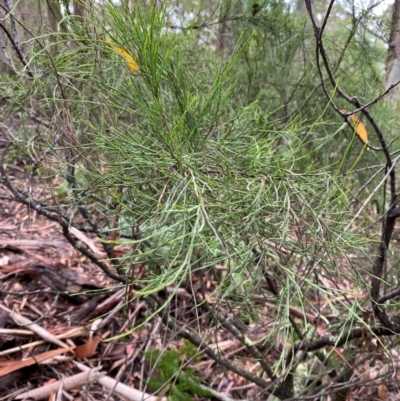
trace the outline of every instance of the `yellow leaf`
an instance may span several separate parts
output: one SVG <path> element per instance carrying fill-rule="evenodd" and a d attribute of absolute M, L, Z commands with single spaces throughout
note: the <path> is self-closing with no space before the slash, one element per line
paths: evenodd
<path fill-rule="evenodd" d="M 104 42 L 109 45 L 125 59 L 131 71 L 135 71 L 134 72 L 139 70 L 139 66 L 130 53 L 129 53 L 124 49 L 111 42 L 110 40 L 106 39 L 105 38 Z"/>
<path fill-rule="evenodd" d="M 366 129 L 363 123 L 358 119 L 356 115 L 352 114 L 354 115 L 349 116 L 349 117 L 353 124 L 355 132 L 363 143 L 366 144 L 368 143 L 368 134 Z M 343 113 L 347 113 L 347 110 L 339 110 Z"/>

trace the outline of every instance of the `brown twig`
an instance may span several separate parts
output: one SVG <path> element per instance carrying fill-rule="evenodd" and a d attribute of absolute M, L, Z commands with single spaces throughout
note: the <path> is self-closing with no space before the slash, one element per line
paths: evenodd
<path fill-rule="evenodd" d="M 395 168 L 385 138 L 379 127 L 365 105 L 360 102 L 356 97 L 351 97 L 338 85 L 329 62 L 322 38 L 323 32 L 330 14 L 334 1 L 335 0 L 331 0 L 321 28 L 317 24 L 313 14 L 311 0 L 306 0 L 306 5 L 314 30 L 316 41 L 316 51 L 317 67 L 323 89 L 326 96 L 331 102 L 332 106 L 339 114 L 344 115 L 333 102 L 328 92 L 324 82 L 321 66 L 319 61 L 321 57 L 325 70 L 328 75 L 329 80 L 334 89 L 341 97 L 354 106 L 365 116 L 372 126 L 377 136 L 381 146 L 381 150 L 386 158 L 386 167 L 389 172 L 390 192 L 391 196 L 389 210 L 382 222 L 381 241 L 379 248 L 372 267 L 371 286 L 371 294 L 373 310 L 381 323 L 387 328 L 392 331 L 400 333 L 400 319 L 393 318 L 388 315 L 383 306 L 379 304 L 380 294 L 381 279 L 387 255 L 387 251 L 393 232 L 397 216 L 396 209 L 397 203 Z M 398 84 L 398 82 L 368 104 L 369 106 L 375 103 L 379 100 Z M 346 117 L 347 124 L 351 124 L 350 123 Z"/>

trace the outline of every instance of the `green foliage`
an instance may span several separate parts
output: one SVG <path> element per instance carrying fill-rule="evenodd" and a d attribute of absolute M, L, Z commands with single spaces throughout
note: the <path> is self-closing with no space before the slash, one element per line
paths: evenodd
<path fill-rule="evenodd" d="M 151 365 L 156 366 L 156 371 L 149 380 L 149 386 L 155 391 L 161 390 L 166 386 L 170 386 L 170 401 L 182 401 L 194 399 L 195 395 L 206 397 L 212 397 L 211 393 L 203 388 L 199 385 L 201 378 L 196 377 L 196 373 L 195 369 L 190 369 L 185 367 L 184 359 L 192 357 L 188 354 L 195 354 L 197 350 L 194 350 L 192 345 L 185 341 L 184 347 L 179 350 L 174 349 L 159 351 L 150 351 L 144 352 L 144 357 Z"/>
<path fill-rule="evenodd" d="M 113 210 L 118 210 L 118 231 L 122 236 L 118 243 L 131 243 L 135 250 L 123 259 L 125 270 L 132 263 L 146 263 L 146 275 L 135 283 L 144 285 L 138 296 L 156 292 L 168 286 L 176 286 L 190 279 L 192 274 L 208 274 L 216 264 L 223 266 L 215 296 L 223 298 L 238 296 L 251 304 L 251 298 L 264 274 L 263 266 L 276 265 L 285 272 L 284 289 L 289 295 L 283 303 L 303 302 L 304 292 L 298 281 L 313 285 L 301 271 L 319 260 L 322 269 L 330 269 L 341 275 L 334 259 L 325 255 L 344 255 L 351 249 L 364 247 L 366 240 L 355 232 L 343 231 L 350 223 L 348 178 L 336 173 L 339 165 L 346 174 L 359 158 L 360 148 L 353 144 L 354 154 L 341 152 L 326 156 L 337 136 L 335 123 L 325 121 L 330 118 L 328 105 L 317 92 L 311 100 L 314 104 L 313 113 L 302 119 L 295 111 L 314 83 L 315 71 L 311 59 L 307 58 L 309 34 L 303 22 L 284 2 L 276 2 L 251 18 L 246 14 L 251 8 L 242 8 L 243 16 L 232 28 L 235 40 L 228 41 L 226 51 L 215 54 L 209 46 L 200 45 L 196 29 L 177 30 L 167 29 L 169 18 L 166 7 L 138 7 L 131 13 L 110 3 L 105 8 L 91 13 L 92 22 L 63 36 L 53 46 L 61 47 L 61 51 L 53 54 L 49 65 L 47 52 L 37 52 L 31 63 L 37 69 L 46 68 L 47 74 L 26 88 L 17 90 L 17 103 L 25 96 L 33 97 L 44 109 L 63 111 L 55 114 L 56 136 L 44 136 L 32 147 L 34 155 L 53 153 L 52 167 L 65 172 L 64 155 L 75 162 L 79 187 L 70 193 L 71 199 L 92 200 L 92 194 L 103 199 L 95 208 L 110 221 L 114 221 Z M 104 43 L 104 37 L 121 47 L 137 61 L 140 71 L 133 73 L 124 60 Z M 132 232 L 132 226 L 140 234 L 134 239 L 124 238 Z M 67 46 L 67 39 L 82 43 L 86 46 Z M 254 265 L 254 254 L 260 254 L 258 265 Z M 299 86 L 299 70 L 305 74 Z M 234 8 L 223 11 L 229 14 Z"/>
<path fill-rule="evenodd" d="M 364 273 L 371 260 L 364 254 L 374 239 L 366 229 L 373 221 L 369 203 L 373 200 L 385 207 L 385 200 L 375 188 L 382 179 L 382 155 L 378 152 L 367 152 L 331 106 L 348 109 L 322 67 L 322 75 L 329 99 L 322 88 L 315 56 L 314 33 L 297 6 L 282 0 L 260 2 L 260 10 L 253 16 L 253 1 L 193 2 L 173 2 L 157 7 L 155 2 L 139 1 L 132 10 L 109 3 L 87 2 L 84 19 L 67 13 L 63 21 L 64 31 L 55 35 L 37 34 L 29 54 L 29 66 L 37 75 L 28 81 L 22 70 L 0 82 L 0 91 L 12 110 L 24 117 L 39 115 L 45 129 L 39 132 L 21 130 L 14 139 L 19 155 L 43 165 L 41 173 L 47 178 L 59 174 L 63 182 L 51 193 L 56 195 L 59 207 L 69 211 L 84 203 L 98 220 L 104 244 L 108 235 L 116 231 L 119 237 L 112 244 L 129 244 L 132 251 L 122 257 L 116 269 L 123 275 L 134 265 L 144 266 L 139 277 L 134 279 L 136 297 L 151 295 L 169 287 L 174 289 L 162 308 L 167 308 L 179 285 L 213 279 L 215 306 L 235 311 L 245 324 L 263 327 L 270 323 L 260 343 L 269 341 L 287 345 L 301 338 L 289 324 L 290 306 L 318 314 L 322 312 L 313 300 L 324 300 L 328 310 L 341 315 L 343 324 L 360 324 L 357 302 L 334 302 L 351 291 L 366 287 Z M 383 91 L 382 62 L 385 45 L 370 32 L 361 28 L 357 14 L 348 19 L 343 4 L 336 4 L 332 12 L 334 24 L 327 26 L 323 39 L 335 78 L 347 94 L 367 102 Z M 193 359 L 198 351 L 186 342 L 183 349 L 147 352 L 144 357 L 157 369 L 149 384 L 156 391 L 169 383 L 172 399 L 185 400 L 195 395 L 205 396 L 194 371 L 185 367 L 182 356 Z M 388 105 L 380 102 L 371 109 L 397 151 L 397 116 Z M 264 301 L 271 299 L 271 289 L 265 286 L 266 277 L 275 281 L 280 294 L 273 297 L 274 309 L 265 316 Z M 130 70 L 125 60 L 106 40 L 129 54 L 139 65 L 137 73 Z M 286 354 L 282 350 L 273 371 L 283 372 Z M 75 170 L 75 185 L 66 179 L 72 163 Z M 362 268 L 348 255 L 364 256 Z M 372 145 L 378 143 L 371 127 L 367 125 Z M 365 207 L 362 223 L 353 216 Z M 388 278 L 393 286 L 397 280 L 393 271 Z M 396 266 L 400 262 L 391 254 Z"/>

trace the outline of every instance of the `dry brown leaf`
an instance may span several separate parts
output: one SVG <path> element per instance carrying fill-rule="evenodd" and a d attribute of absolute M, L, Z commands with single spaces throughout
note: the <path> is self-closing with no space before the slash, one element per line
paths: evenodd
<path fill-rule="evenodd" d="M 382 384 L 378 386 L 378 397 L 381 399 L 386 400 L 388 396 L 388 388 L 383 384 Z"/>
<path fill-rule="evenodd" d="M 74 351 L 75 353 L 75 357 L 78 358 L 85 358 L 93 356 L 96 352 L 96 350 L 102 339 L 99 335 L 95 334 L 93 336 L 89 338 L 85 344 L 76 347 Z"/>
<path fill-rule="evenodd" d="M 5 361 L 2 363 L 4 367 L 0 368 L 0 377 L 1 377 L 18 370 L 31 365 L 37 364 L 53 357 L 67 352 L 73 350 L 74 346 L 69 348 L 61 348 L 54 350 L 48 351 L 38 355 L 36 355 L 25 360 L 19 361 L 12 360 L 12 361 Z M 9 362 L 7 363 L 4 364 L 4 362 Z"/>

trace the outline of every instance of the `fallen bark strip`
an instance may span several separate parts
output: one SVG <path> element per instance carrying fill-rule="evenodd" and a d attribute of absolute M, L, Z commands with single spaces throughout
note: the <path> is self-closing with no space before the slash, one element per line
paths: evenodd
<path fill-rule="evenodd" d="M 23 360 L 0 360 L 0 378 L 26 367 L 38 364 L 46 361 L 47 363 L 54 358 L 62 354 L 72 351 L 76 347 L 70 347 L 69 349 L 65 348 L 60 348 L 55 350 L 51 350 L 28 358 Z M 71 357 L 67 358 L 71 360 Z"/>
<path fill-rule="evenodd" d="M 99 372 L 100 367 L 96 368 L 90 369 L 89 370 L 57 381 L 53 383 L 46 385 L 36 389 L 30 390 L 15 397 L 15 399 L 27 399 L 40 400 L 44 399 L 49 398 L 51 393 L 56 392 L 62 387 L 65 391 L 74 389 L 79 388 L 89 383 L 98 381 L 103 373 Z"/>
<path fill-rule="evenodd" d="M 126 398 L 131 401 L 140 401 L 144 400 L 149 401 L 169 401 L 166 397 L 153 396 L 144 392 L 137 390 L 118 381 L 108 376 L 103 376 L 98 379 L 98 383 L 120 395 Z M 75 365 L 80 369 L 86 372 L 88 372 L 92 369 L 84 365 L 75 361 L 74 360 Z"/>
<path fill-rule="evenodd" d="M 19 352 L 22 350 L 32 348 L 46 343 L 48 341 L 39 340 L 32 342 L 28 343 L 19 345 L 15 347 L 0 351 L 0 356 L 10 355 L 15 352 Z M 65 339 L 69 339 L 88 335 L 88 329 L 81 327 L 77 327 L 69 331 L 55 336 L 56 339 L 60 340 Z M 2 334 L 3 329 L 1 329 L 0 334 Z M 31 335 L 34 333 L 30 331 Z"/>
<path fill-rule="evenodd" d="M 65 242 L 61 241 L 47 240 L 39 240 L 19 239 L 0 239 L 0 247 L 23 248 L 36 249 L 40 247 L 51 247 L 60 248 L 65 246 Z"/>
<path fill-rule="evenodd" d="M 11 310 L 0 304 L 0 308 L 8 312 L 13 319 L 17 325 L 27 327 L 39 336 L 46 341 L 50 342 L 64 348 L 70 348 L 69 346 L 58 339 L 53 335 L 43 328 L 37 324 L 26 318 L 16 312 Z"/>

